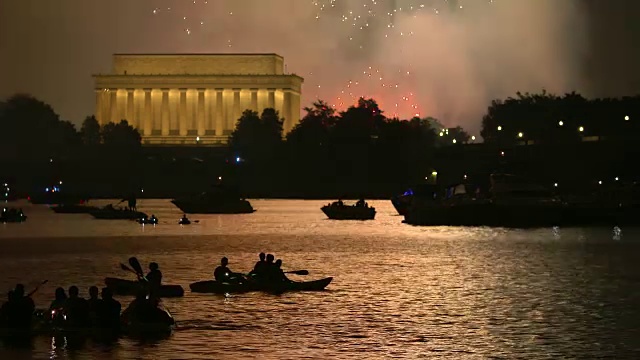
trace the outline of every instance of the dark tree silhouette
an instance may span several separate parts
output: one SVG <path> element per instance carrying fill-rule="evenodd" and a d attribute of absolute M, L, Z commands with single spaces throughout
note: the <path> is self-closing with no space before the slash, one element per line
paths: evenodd
<path fill-rule="evenodd" d="M 141 148 L 141 137 L 138 130 L 129 125 L 126 120 L 121 120 L 120 123 L 109 123 L 102 127 L 101 134 L 104 146 L 109 149 L 109 150 L 132 155 L 138 153 Z"/>
<path fill-rule="evenodd" d="M 287 154 L 285 158 L 288 159 L 290 169 L 296 171 L 289 171 L 290 182 L 311 184 L 324 182 L 325 186 L 331 186 L 336 169 L 332 165 L 329 155 L 332 148 L 332 131 L 338 119 L 335 110 L 324 101 L 320 100 L 313 103 L 311 107 L 305 107 L 306 114 L 296 126 L 287 134 L 286 141 Z"/>
<path fill-rule="evenodd" d="M 80 132 L 81 137 L 84 145 L 91 146 L 98 146 L 101 142 L 101 128 L 98 122 L 94 116 L 87 116 L 83 122 Z"/>
<path fill-rule="evenodd" d="M 0 152 L 6 156 L 11 155 L 14 159 L 34 160 L 39 161 L 67 154 L 72 146 L 77 143 L 75 130 L 72 124 L 60 121 L 59 117 L 48 104 L 27 95 L 14 95 L 4 103 L 2 113 L 0 117 Z"/>
<path fill-rule="evenodd" d="M 236 125 L 235 129 L 231 135 L 229 141 L 230 147 L 237 155 L 250 162 L 262 160 L 267 160 L 278 150 L 282 143 L 283 121 L 275 110 L 269 108 L 264 110 L 260 117 L 257 112 L 250 110 L 245 110 Z"/>
<path fill-rule="evenodd" d="M 590 100 L 575 92 L 559 96 L 544 91 L 539 94 L 519 93 L 505 100 L 494 100 L 487 110 L 487 114 L 483 117 L 481 134 L 486 142 L 503 145 L 511 145 L 523 142 L 545 144 L 564 144 L 573 143 L 592 138 L 605 139 L 623 139 L 639 130 L 637 122 L 630 119 L 640 116 L 640 97 L 630 97 L 618 99 L 594 99 Z"/>

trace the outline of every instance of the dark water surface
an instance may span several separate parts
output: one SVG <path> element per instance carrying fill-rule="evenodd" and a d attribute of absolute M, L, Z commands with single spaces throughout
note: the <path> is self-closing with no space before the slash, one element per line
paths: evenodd
<path fill-rule="evenodd" d="M 620 237 L 610 229 L 565 229 L 513 230 L 478 228 L 422 228 L 403 225 L 388 202 L 371 201 L 379 210 L 375 222 L 338 222 L 326 220 L 319 209 L 324 201 L 255 200 L 256 214 L 190 216 L 200 223 L 184 227 L 176 225 L 181 213 L 166 200 L 141 200 L 140 210 L 157 215 L 161 225 L 143 227 L 133 222 L 93 220 L 89 215 L 57 215 L 43 206 L 20 204 L 30 219 L 24 224 L 0 224 L 0 290 L 5 293 L 17 282 L 24 282 L 29 289 L 43 279 L 50 280 L 34 297 L 38 307 L 47 307 L 56 286 L 78 285 L 85 296 L 90 285 L 102 285 L 104 276 L 131 277 L 117 265 L 135 254 L 143 262 L 158 261 L 166 283 L 181 284 L 187 292 L 184 298 L 164 300 L 178 322 L 178 329 L 167 339 L 145 344 L 125 338 L 110 347 L 89 342 L 78 350 L 54 345 L 51 338 L 36 338 L 31 349 L 10 349 L 0 344 L 0 359 L 40 358 L 63 359 L 216 359 L 387 358 L 516 359 L 592 359 L 596 358 L 639 359 L 640 351 L 640 229 L 623 229 Z M 222 255 L 229 257 L 231 270 L 247 271 L 254 265 L 259 251 L 274 252 L 287 269 L 309 269 L 309 279 L 335 276 L 327 291 L 318 293 L 290 293 L 279 296 L 254 293 L 228 297 L 189 293 L 188 283 L 209 278 Z M 126 307 L 130 299 L 118 298 Z"/>

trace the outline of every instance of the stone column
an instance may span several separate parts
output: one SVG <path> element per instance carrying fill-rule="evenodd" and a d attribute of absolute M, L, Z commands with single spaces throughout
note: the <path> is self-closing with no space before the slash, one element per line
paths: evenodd
<path fill-rule="evenodd" d="M 135 115 L 135 106 L 134 89 L 127 89 L 127 116 L 126 118 L 131 126 L 135 128 L 138 127 L 138 123 L 136 118 Z"/>
<path fill-rule="evenodd" d="M 162 93 L 161 104 L 161 109 L 160 113 L 161 119 L 161 136 L 169 136 L 170 125 L 169 120 L 170 122 L 169 103 L 169 89 L 163 88 L 165 89 L 161 89 Z"/>
<path fill-rule="evenodd" d="M 212 103 L 212 90 L 210 89 L 205 89 L 204 92 L 204 121 L 205 135 L 208 130 L 213 129 L 212 116 L 213 112 Z"/>
<path fill-rule="evenodd" d="M 198 89 L 197 96 L 196 124 L 197 136 L 204 136 L 206 127 L 205 126 L 205 89 Z"/>
<path fill-rule="evenodd" d="M 111 119 L 110 108 L 111 110 L 111 105 L 110 101 L 111 101 L 110 95 L 108 91 L 108 89 L 103 89 L 102 100 L 103 98 L 102 115 L 102 119 L 100 125 L 104 125 L 108 123 Z"/>
<path fill-rule="evenodd" d="M 110 117 L 111 117 L 110 121 L 115 123 L 119 123 L 120 119 L 118 119 L 119 113 L 118 109 L 117 94 L 117 89 L 110 89 L 109 91 L 110 103 Z"/>
<path fill-rule="evenodd" d="M 179 106 L 180 110 L 179 121 L 179 136 L 187 136 L 187 89 L 181 88 L 183 89 L 179 89 L 180 93 Z"/>
<path fill-rule="evenodd" d="M 276 108 L 275 103 L 275 89 L 270 88 L 269 90 L 268 88 L 268 94 L 267 107 L 275 109 Z"/>
<path fill-rule="evenodd" d="M 275 109 L 278 113 L 281 118 L 285 117 L 284 104 L 284 90 L 282 89 L 276 89 L 275 94 Z"/>
<path fill-rule="evenodd" d="M 291 92 L 291 117 L 288 125 L 283 128 L 285 134 L 292 130 L 295 125 L 299 122 L 300 118 L 301 105 L 300 102 L 300 94 L 296 92 Z"/>
<path fill-rule="evenodd" d="M 228 128 L 232 131 L 235 129 L 235 125 L 238 120 L 241 116 L 242 110 L 240 107 L 240 89 L 233 89 L 233 99 L 232 114 L 233 114 L 230 120 L 230 124 L 228 124 Z"/>
<path fill-rule="evenodd" d="M 169 104 L 170 132 L 175 131 L 179 129 L 180 99 L 180 92 L 175 89 L 171 89 L 169 92 Z"/>
<path fill-rule="evenodd" d="M 144 94 L 145 94 L 144 90 L 140 89 L 134 90 L 134 97 L 135 115 L 137 126 L 138 131 L 142 134 L 144 126 L 145 118 Z"/>
<path fill-rule="evenodd" d="M 98 123 L 98 124 L 103 125 L 104 113 L 104 108 L 103 98 L 104 90 L 102 89 L 95 89 L 96 100 L 95 109 L 95 117 Z"/>
<path fill-rule="evenodd" d="M 291 90 L 287 89 L 284 89 L 283 112 L 282 117 L 284 117 L 284 121 L 283 128 L 285 134 L 290 128 L 290 124 L 293 122 L 292 118 L 293 114 L 292 109 L 293 109 L 292 94 Z"/>
<path fill-rule="evenodd" d="M 128 123 L 130 121 L 127 117 L 128 104 L 127 103 L 128 99 L 127 95 L 127 89 L 119 89 L 118 91 L 118 95 L 117 95 L 119 102 L 118 106 L 119 112 L 119 121 L 123 120 L 127 120 Z"/>
<path fill-rule="evenodd" d="M 153 125 L 152 120 L 153 120 L 152 115 L 152 102 L 151 93 L 152 89 L 146 88 L 144 91 L 144 115 L 143 136 L 151 136 L 152 134 Z"/>
<path fill-rule="evenodd" d="M 241 88 L 239 97 L 240 105 L 239 105 L 241 114 L 244 110 L 251 109 L 251 93 L 249 89 L 242 89 Z"/>
<path fill-rule="evenodd" d="M 262 110 L 258 108 L 258 90 L 257 88 L 253 88 L 251 89 L 250 90 L 250 97 L 251 95 L 250 102 L 250 108 L 254 111 L 259 112 Z"/>
<path fill-rule="evenodd" d="M 223 111 L 224 107 L 223 96 L 223 89 L 218 87 L 215 91 L 215 114 L 214 118 L 215 126 L 215 131 L 217 136 L 222 136 L 224 131 L 225 125 L 225 115 Z"/>

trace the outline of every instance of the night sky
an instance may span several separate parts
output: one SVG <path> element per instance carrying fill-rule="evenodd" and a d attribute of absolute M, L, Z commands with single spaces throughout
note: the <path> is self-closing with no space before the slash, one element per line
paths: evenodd
<path fill-rule="evenodd" d="M 543 88 L 558 93 L 576 90 L 589 96 L 620 96 L 640 93 L 640 49 L 632 42 L 640 32 L 636 19 L 640 13 L 640 1 L 626 0 L 423 0 L 315 0 L 35 0 L 1 0 L 0 10 L 0 96 L 5 97 L 17 92 L 29 93 L 51 104 L 62 118 L 79 124 L 84 117 L 93 113 L 94 101 L 92 74 L 110 72 L 111 53 L 250 52 L 274 52 L 284 56 L 288 70 L 305 77 L 303 107 L 318 96 L 339 108 L 353 104 L 359 95 L 377 98 L 387 114 L 407 118 L 415 115 L 437 117 L 449 126 L 463 125 L 473 132 L 479 131 L 480 119 L 491 99 L 512 95 L 517 91 L 538 91 Z"/>

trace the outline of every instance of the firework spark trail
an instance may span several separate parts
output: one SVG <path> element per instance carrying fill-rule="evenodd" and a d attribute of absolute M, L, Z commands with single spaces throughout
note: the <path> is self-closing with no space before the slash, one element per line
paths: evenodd
<path fill-rule="evenodd" d="M 284 56 L 289 65 L 289 72 L 296 72 L 305 78 L 303 105 L 307 105 L 316 98 L 323 99 L 340 109 L 353 105 L 360 96 L 376 98 L 387 115 L 405 118 L 416 116 L 433 116 L 441 119 L 448 125 L 463 125 L 477 131 L 480 119 L 491 99 L 512 95 L 516 91 L 540 91 L 543 87 L 556 92 L 579 90 L 581 84 L 576 65 L 579 61 L 573 50 L 580 50 L 582 25 L 575 1 L 531 0 L 512 1 L 484 0 L 280 0 L 242 0 L 156 0 L 157 7 L 151 11 L 160 21 L 181 22 L 184 36 L 182 40 L 191 52 L 275 52 Z"/>

